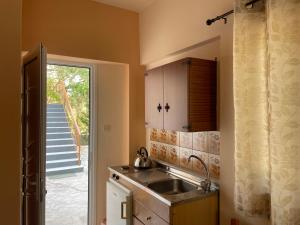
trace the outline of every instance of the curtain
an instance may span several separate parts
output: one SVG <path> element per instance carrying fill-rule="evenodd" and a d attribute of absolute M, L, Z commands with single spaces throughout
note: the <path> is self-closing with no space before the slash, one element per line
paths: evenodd
<path fill-rule="evenodd" d="M 300 225 L 300 0 L 269 0 L 257 2 L 252 9 L 246 9 L 244 0 L 236 0 L 234 31 L 234 93 L 235 115 L 235 206 L 237 210 L 248 216 L 261 216 L 270 217 L 272 225 Z"/>

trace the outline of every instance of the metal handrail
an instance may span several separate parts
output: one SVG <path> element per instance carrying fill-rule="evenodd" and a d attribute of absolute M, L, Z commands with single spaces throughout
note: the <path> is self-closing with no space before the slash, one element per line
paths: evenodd
<path fill-rule="evenodd" d="M 68 93 L 67 93 L 65 85 L 63 81 L 59 81 L 59 82 L 57 85 L 57 89 L 59 93 L 66 112 L 67 112 L 68 117 L 70 125 L 71 123 L 71 128 L 72 134 L 74 138 L 76 146 L 76 150 L 78 162 L 78 164 L 80 164 L 81 150 L 81 144 L 80 142 L 81 132 L 77 122 L 76 115 L 75 115 L 71 106 Z"/>

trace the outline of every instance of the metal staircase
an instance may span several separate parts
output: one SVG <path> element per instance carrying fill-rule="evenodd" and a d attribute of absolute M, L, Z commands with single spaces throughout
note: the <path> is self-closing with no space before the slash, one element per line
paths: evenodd
<path fill-rule="evenodd" d="M 83 171 L 83 167 L 78 156 L 77 147 L 72 136 L 71 129 L 68 122 L 66 113 L 62 104 L 47 104 L 47 123 L 46 150 L 46 175 L 55 175 L 62 174 L 79 172 Z"/>

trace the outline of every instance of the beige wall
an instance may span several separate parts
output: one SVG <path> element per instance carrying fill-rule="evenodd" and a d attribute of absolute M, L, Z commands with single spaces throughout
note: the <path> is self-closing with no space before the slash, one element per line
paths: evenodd
<path fill-rule="evenodd" d="M 210 2 L 205 0 L 190 0 L 186 1 L 176 0 L 165 0 L 163 1 L 157 1 L 140 14 L 140 38 L 141 60 L 142 64 L 148 64 L 164 58 L 169 55 L 187 48 L 217 37 L 221 35 L 220 29 L 223 27 L 223 23 L 217 23 L 209 27 L 205 24 L 207 19 L 215 16 L 233 8 L 233 0 L 215 0 Z"/>
<path fill-rule="evenodd" d="M 166 0 L 162 1 L 158 1 L 145 10 L 140 16 L 140 34 L 141 62 L 145 65 L 150 68 L 172 58 L 177 58 L 177 55 L 186 56 L 186 53 L 196 48 L 200 58 L 206 54 L 210 57 L 215 50 L 213 46 L 209 46 L 215 38 L 220 40 L 219 46 L 220 50 L 219 65 L 220 72 L 219 76 L 220 88 L 220 109 L 219 116 L 221 136 L 221 157 L 220 196 L 221 200 L 220 207 L 221 225 L 230 225 L 230 218 L 239 217 L 242 225 L 267 225 L 268 221 L 244 217 L 236 215 L 233 204 L 234 196 L 234 126 L 233 95 L 232 58 L 233 52 L 232 48 L 233 36 L 233 25 L 232 16 L 230 16 L 227 24 L 225 26 L 222 22 L 218 22 L 211 26 L 205 26 L 206 20 L 223 13 L 233 8 L 233 0 L 217 0 L 213 1 L 199 0 L 191 0 L 187 1 L 177 0 Z"/>
<path fill-rule="evenodd" d="M 139 29 L 138 14 L 133 12 L 102 4 L 88 0 L 24 0 L 23 7 L 23 21 L 22 44 L 23 50 L 28 50 L 41 40 L 47 48 L 49 53 L 53 54 L 85 58 L 124 63 L 129 64 L 130 110 L 130 149 L 131 151 L 130 158 L 133 159 L 137 146 L 145 144 L 144 115 L 144 92 L 143 69 L 139 63 Z"/>
<path fill-rule="evenodd" d="M 0 115 L 0 139 L 1 147 L 0 178 L 1 182 L 0 189 L 0 216 L 1 224 L 9 224 L 16 225 L 20 223 L 20 192 L 20 132 L 20 80 L 21 74 L 20 70 L 21 60 L 21 44 L 20 40 L 21 34 L 21 0 L 0 0 L 0 25 L 1 29 L 0 36 L 0 48 L 2 53 L 0 56 L 0 82 L 2 85 L 0 93 L 0 102 L 1 106 Z"/>
<path fill-rule="evenodd" d="M 128 66 L 123 65 L 105 64 L 99 64 L 97 72 L 97 94 L 98 128 L 97 140 L 99 144 L 98 148 L 97 161 L 97 224 L 101 224 L 101 220 L 105 218 L 106 212 L 105 208 L 106 202 L 106 183 L 102 181 L 107 180 L 109 175 L 107 167 L 113 165 L 126 165 L 129 161 L 129 132 L 129 77 Z"/>

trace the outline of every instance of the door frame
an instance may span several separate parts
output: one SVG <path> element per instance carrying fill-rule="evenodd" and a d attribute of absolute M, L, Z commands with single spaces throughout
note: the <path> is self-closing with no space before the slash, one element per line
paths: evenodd
<path fill-rule="evenodd" d="M 89 164 L 88 183 L 89 181 L 88 188 L 89 188 L 88 193 L 88 225 L 96 225 L 96 210 L 97 192 L 96 188 L 97 180 L 96 174 L 97 168 L 97 124 L 98 124 L 96 112 L 97 107 L 96 94 L 97 94 L 96 90 L 97 76 L 96 77 L 97 71 L 97 65 L 92 63 L 86 62 L 85 63 L 86 59 L 81 61 L 77 58 L 71 58 L 69 61 L 66 57 L 55 55 L 47 55 L 47 65 L 52 64 L 64 66 L 77 67 L 85 67 L 90 69 L 89 89 L 90 97 L 90 105 L 89 138 Z"/>

